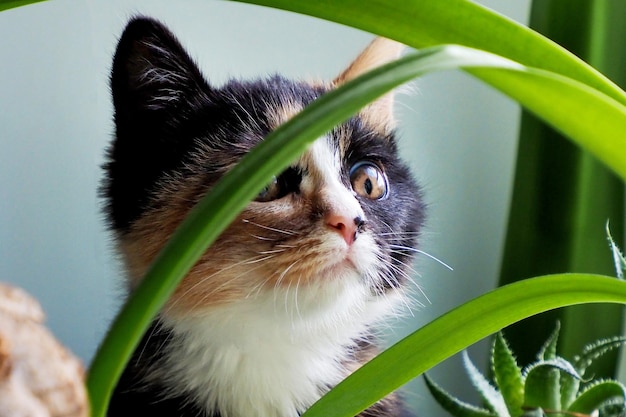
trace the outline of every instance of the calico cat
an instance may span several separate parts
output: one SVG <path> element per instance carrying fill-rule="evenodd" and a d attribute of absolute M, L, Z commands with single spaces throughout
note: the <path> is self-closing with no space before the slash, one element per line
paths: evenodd
<path fill-rule="evenodd" d="M 110 405 L 109 416 L 218 417 L 294 417 L 301 414 L 332 387 L 377 353 L 373 328 L 404 306 L 413 252 L 425 216 L 421 192 L 397 154 L 391 95 L 386 95 L 312 144 L 308 150 L 264 188 L 190 271 L 152 325 L 119 382 Z M 269 133 L 320 95 L 373 67 L 399 56 L 400 45 L 378 38 L 334 81 L 322 84 L 291 81 L 279 76 L 251 81 L 231 81 L 220 87 L 210 85 L 170 31 L 157 21 L 138 16 L 129 23 L 120 40 L 114 57 L 111 79 L 116 134 L 105 167 L 107 175 L 103 188 L 108 218 L 126 266 L 130 291 L 136 286 L 152 260 L 188 212 L 237 161 Z M 392 394 L 359 415 L 385 417 L 409 416 L 397 394 Z"/>

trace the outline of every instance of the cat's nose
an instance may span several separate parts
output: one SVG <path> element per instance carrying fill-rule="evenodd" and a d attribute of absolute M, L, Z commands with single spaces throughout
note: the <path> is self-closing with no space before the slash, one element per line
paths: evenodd
<path fill-rule="evenodd" d="M 343 215 L 331 213 L 326 216 L 326 224 L 332 229 L 336 230 L 343 238 L 346 243 L 350 246 L 356 240 L 358 232 L 365 225 L 365 221 L 360 217 L 351 218 Z"/>

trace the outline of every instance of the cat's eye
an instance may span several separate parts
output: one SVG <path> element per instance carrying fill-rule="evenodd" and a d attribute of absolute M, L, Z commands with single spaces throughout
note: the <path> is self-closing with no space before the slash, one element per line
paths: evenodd
<path fill-rule="evenodd" d="M 276 199 L 280 193 L 280 189 L 277 177 L 275 175 L 267 186 L 265 186 L 257 196 L 255 200 L 261 202 L 266 202 L 271 201 Z"/>
<path fill-rule="evenodd" d="M 291 193 L 298 192 L 302 178 L 302 173 L 298 168 L 290 167 L 278 176 L 274 176 L 268 185 L 263 188 L 256 197 L 255 201 L 260 202 L 267 202 L 279 199 Z"/>
<path fill-rule="evenodd" d="M 386 197 L 388 192 L 388 182 L 385 173 L 374 163 L 367 161 L 361 161 L 351 167 L 350 172 L 350 181 L 353 189 L 358 195 L 369 199 L 376 200 L 382 199 Z"/>

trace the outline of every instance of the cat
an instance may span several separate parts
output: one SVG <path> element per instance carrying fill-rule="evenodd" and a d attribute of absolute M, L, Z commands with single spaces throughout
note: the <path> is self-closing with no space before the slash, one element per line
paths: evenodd
<path fill-rule="evenodd" d="M 390 92 L 312 144 L 308 150 L 266 186 L 188 273 L 150 328 L 121 377 L 111 401 L 108 416 L 219 417 L 295 417 L 305 412 L 317 399 L 378 352 L 374 329 L 405 305 L 412 261 L 425 212 L 421 190 L 398 155 Z M 137 285 L 152 260 L 188 212 L 237 161 L 269 133 L 327 91 L 399 55 L 402 46 L 386 39 L 377 39 L 331 83 L 291 81 L 278 75 L 251 81 L 232 80 L 219 87 L 210 85 L 174 35 L 161 22 L 139 15 L 130 20 L 119 41 L 113 61 L 110 82 L 114 107 L 115 138 L 108 151 L 103 188 L 107 216 L 126 269 L 130 291 Z M 388 395 L 359 416 L 397 417 L 410 415 L 398 394 Z"/>

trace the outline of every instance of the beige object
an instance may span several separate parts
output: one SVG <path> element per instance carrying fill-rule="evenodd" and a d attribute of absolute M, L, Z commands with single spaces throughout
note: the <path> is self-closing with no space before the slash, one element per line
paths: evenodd
<path fill-rule="evenodd" d="M 60 344 L 43 324 L 45 316 L 38 302 L 20 289 L 0 283 L 0 417 L 88 417 L 87 397 L 84 386 L 84 370 L 79 360 Z"/>

